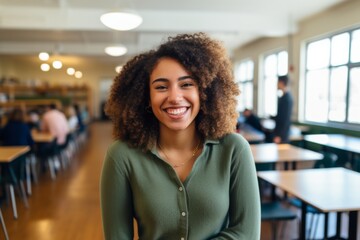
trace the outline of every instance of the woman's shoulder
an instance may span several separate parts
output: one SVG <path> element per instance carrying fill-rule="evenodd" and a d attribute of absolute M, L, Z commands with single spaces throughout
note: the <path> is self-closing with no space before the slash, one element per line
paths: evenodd
<path fill-rule="evenodd" d="M 114 140 L 116 141 L 112 142 L 108 148 L 108 153 L 115 154 L 126 154 L 131 153 L 136 150 L 135 149 L 130 147 L 126 142 L 119 140 Z"/>
<path fill-rule="evenodd" d="M 115 140 L 108 148 L 105 159 L 105 164 L 109 164 L 113 166 L 117 169 L 125 174 L 131 169 L 135 166 L 137 166 L 137 160 L 144 158 L 144 154 L 140 149 L 134 148 L 129 146 L 126 142 L 118 140 Z"/>
<path fill-rule="evenodd" d="M 228 145 L 237 145 L 241 146 L 246 145 L 247 147 L 248 143 L 242 135 L 237 133 L 231 133 L 226 135 L 219 141 L 223 144 Z"/>
<path fill-rule="evenodd" d="M 219 143 L 220 147 L 224 149 L 226 151 L 228 151 L 236 153 L 241 153 L 250 151 L 250 147 L 249 144 L 242 135 L 235 133 L 232 133 L 225 135 L 223 138 L 219 139 Z"/>

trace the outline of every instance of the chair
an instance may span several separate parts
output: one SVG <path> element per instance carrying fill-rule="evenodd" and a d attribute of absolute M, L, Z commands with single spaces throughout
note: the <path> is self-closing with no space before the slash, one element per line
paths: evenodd
<path fill-rule="evenodd" d="M 2 214 L 1 207 L 0 210 L 0 220 L 3 231 L 4 232 L 5 240 L 9 240 L 9 238 L 7 230 L 4 219 Z"/>
<path fill-rule="evenodd" d="M 16 189 L 21 196 L 23 200 L 25 207 L 28 208 L 29 206 L 25 189 L 23 182 L 26 178 L 25 174 L 26 156 L 24 155 L 17 158 L 11 162 L 3 165 L 1 169 L 2 181 L 5 186 L 9 186 L 10 196 L 13 210 L 14 218 L 17 219 L 18 217 L 16 203 L 14 189 L 15 185 Z"/>
<path fill-rule="evenodd" d="M 0 199 L 0 220 L 2 229 L 6 240 L 9 240 L 9 238 L 7 230 L 5 223 L 5 221 L 3 217 L 2 211 L 1 209 L 2 199 Z M 0 182 L 2 182 L 3 178 L 2 180 L 2 176 L 0 173 Z"/>
<path fill-rule="evenodd" d="M 271 201 L 273 202 L 269 202 L 261 203 L 261 220 L 264 221 L 270 221 L 272 226 L 272 238 L 273 240 L 277 239 L 277 222 L 284 221 L 288 221 L 293 220 L 297 218 L 297 214 L 293 211 L 287 207 L 283 205 L 280 201 Z M 282 240 L 283 231 L 282 231 L 281 232 L 281 238 Z M 283 230 L 285 228 L 283 226 L 282 230 Z"/>
<path fill-rule="evenodd" d="M 50 143 L 39 144 L 36 155 L 41 161 L 41 167 L 44 168 L 45 164 L 47 164 L 49 168 L 51 177 L 54 181 L 56 178 L 56 169 L 55 164 L 56 166 L 56 161 L 58 161 L 58 157 L 59 151 L 57 143 L 57 139 L 56 138 Z"/>
<path fill-rule="evenodd" d="M 60 158 L 63 170 L 64 168 L 65 170 L 67 166 L 70 162 L 70 156 L 71 158 L 69 151 L 69 146 L 71 139 L 72 141 L 72 137 L 71 133 L 68 133 L 66 136 L 66 138 L 65 143 L 62 144 L 57 146 L 58 153 L 57 153 Z"/>
<path fill-rule="evenodd" d="M 329 152 L 321 152 L 323 155 L 323 159 L 315 162 L 313 168 L 328 168 L 335 167 L 338 159 L 337 155 L 333 153 Z M 318 223 L 319 217 L 322 212 L 318 211 L 317 209 L 313 207 L 308 205 L 306 210 L 308 210 L 305 212 L 312 214 L 312 216 L 310 224 L 310 229 L 308 230 L 308 234 L 312 240 L 315 236 Z M 301 209 L 301 205 L 302 205 L 301 201 L 299 199 L 290 197 L 289 199 L 288 197 L 288 202 L 293 206 L 299 209 Z M 315 217 L 316 217 L 315 221 L 315 225 L 314 232 L 312 229 L 313 222 Z M 313 233 L 313 237 L 311 238 L 312 234 Z"/>

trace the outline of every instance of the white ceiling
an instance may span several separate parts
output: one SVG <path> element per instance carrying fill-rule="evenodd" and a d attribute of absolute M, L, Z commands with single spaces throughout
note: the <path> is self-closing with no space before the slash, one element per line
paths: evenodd
<path fill-rule="evenodd" d="M 344 1 L 344 0 L 229 0 L 183 0 L 179 1 L 167 0 L 127 0 L 123 1 L 109 0 L 0 0 L 0 54 L 7 55 L 11 54 L 20 55 L 37 55 L 41 50 L 64 55 L 109 59 L 118 62 L 124 61 L 133 55 L 158 45 L 167 36 L 187 32 L 205 32 L 223 41 L 230 54 L 233 49 L 259 37 L 270 36 L 281 36 L 297 30 L 298 21 Z M 143 23 L 135 30 L 124 32 L 111 30 L 102 25 L 99 19 L 100 15 L 115 8 L 129 8 L 137 11 L 143 18 Z M 128 46 L 128 54 L 124 57 L 108 57 L 104 52 L 105 46 L 120 43 Z"/>

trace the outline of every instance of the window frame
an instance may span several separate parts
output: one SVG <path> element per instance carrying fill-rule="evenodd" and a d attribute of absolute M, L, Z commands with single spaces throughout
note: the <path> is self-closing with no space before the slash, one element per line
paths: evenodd
<path fill-rule="evenodd" d="M 282 75 L 288 75 L 289 73 L 289 56 L 288 49 L 284 48 L 280 48 L 272 51 L 267 52 L 262 55 L 262 59 L 261 63 L 262 69 L 261 81 L 259 83 L 260 89 L 259 87 L 258 102 L 259 102 L 258 107 L 259 116 L 267 118 L 271 116 L 272 115 L 276 115 L 277 113 L 277 100 L 278 96 L 277 92 L 277 78 Z M 264 82 L 268 79 L 268 75 L 266 73 L 266 59 L 272 55 L 276 55 L 276 73 L 277 74 L 272 77 L 276 78 L 276 82 L 274 88 L 276 88 L 276 91 L 273 93 L 275 98 L 276 98 L 275 102 L 275 106 L 272 107 L 275 109 L 275 113 L 269 115 L 266 111 L 265 101 L 266 89 L 265 91 L 266 86 L 266 82 Z M 279 61 L 280 57 L 279 57 L 282 52 L 285 52 L 287 56 L 287 60 L 286 65 L 287 66 L 285 74 L 280 74 L 279 69 Z"/>
<path fill-rule="evenodd" d="M 240 112 L 244 110 L 245 108 L 252 109 L 253 109 L 254 105 L 254 81 L 255 67 L 254 69 L 255 63 L 251 58 L 247 58 L 239 61 L 236 65 L 234 73 L 235 78 L 235 82 L 239 88 L 240 92 L 240 94 L 238 97 L 237 111 Z M 252 85 L 251 100 L 250 98 L 251 103 L 249 105 L 246 100 L 249 99 L 246 97 L 250 94 L 246 92 L 247 87 L 244 87 L 248 85 Z M 246 75 L 245 79 L 241 79 L 241 73 L 240 73 L 242 65 L 245 65 L 246 71 L 245 75 Z M 252 70 L 251 76 L 253 77 L 249 78 L 248 77 L 249 75 L 248 70 Z M 248 65 L 251 63 L 252 65 L 252 69 L 248 69 Z"/>
<path fill-rule="evenodd" d="M 355 130 L 359 131 L 360 124 L 354 123 L 348 121 L 349 115 L 350 88 L 350 74 L 352 69 L 356 68 L 360 68 L 360 61 L 358 62 L 352 63 L 351 60 L 352 44 L 353 32 L 360 30 L 360 27 L 353 28 L 334 32 L 329 34 L 306 41 L 304 45 L 305 56 L 303 77 L 304 75 L 304 91 L 300 94 L 302 94 L 303 103 L 300 119 L 302 119 L 301 123 L 302 122 L 308 124 L 323 126 L 338 128 Z M 331 93 L 330 95 L 331 74 L 333 70 L 343 66 L 347 67 L 346 92 L 346 96 L 345 101 L 346 105 L 345 112 L 345 120 L 342 122 L 330 120 L 330 107 L 328 107 L 327 112 L 327 122 L 320 122 L 308 120 L 306 118 L 306 112 L 307 90 L 306 92 L 308 81 L 308 73 L 322 69 L 326 69 L 330 73 L 327 80 L 328 84 L 328 98 L 327 100 L 330 104 Z M 330 41 L 329 55 L 330 55 L 329 61 L 326 67 L 315 69 L 308 69 L 308 49 L 310 44 L 325 39 L 329 39 Z M 342 64 L 336 65 L 332 65 L 331 59 L 332 55 L 332 45 L 333 37 L 340 35 L 348 32 L 349 36 L 349 41 L 348 56 L 347 62 Z"/>

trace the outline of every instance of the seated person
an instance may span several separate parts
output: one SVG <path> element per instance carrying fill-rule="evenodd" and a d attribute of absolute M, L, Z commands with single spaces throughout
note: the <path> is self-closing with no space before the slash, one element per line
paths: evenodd
<path fill-rule="evenodd" d="M 27 124 L 25 123 L 24 116 L 23 112 L 19 109 L 15 109 L 10 113 L 9 120 L 2 130 L 1 133 L 0 137 L 2 144 L 2 145 L 9 146 L 28 146 L 33 147 L 34 143 L 30 130 Z"/>
<path fill-rule="evenodd" d="M 60 111 L 56 109 L 56 105 L 55 104 L 51 104 L 48 108 L 46 112 L 44 114 L 41 121 L 41 130 L 44 131 L 50 132 L 52 135 L 56 137 L 58 146 L 59 145 L 61 145 L 65 143 L 67 135 L 70 132 L 67 120 L 65 114 Z"/>
<path fill-rule="evenodd" d="M 79 126 L 78 118 L 77 118 L 75 110 L 73 106 L 68 106 L 65 111 L 65 115 L 67 119 L 70 132 L 75 132 Z"/>
<path fill-rule="evenodd" d="M 264 130 L 260 120 L 259 117 L 254 114 L 251 110 L 247 109 L 246 108 L 243 112 L 243 114 L 245 118 L 245 123 L 249 125 L 255 129 L 261 132 L 264 132 Z"/>
<path fill-rule="evenodd" d="M 84 132 L 85 130 L 85 126 L 86 128 L 84 121 L 83 115 L 80 109 L 80 106 L 77 104 L 75 104 L 74 107 L 76 115 L 78 122 L 79 132 Z"/>

